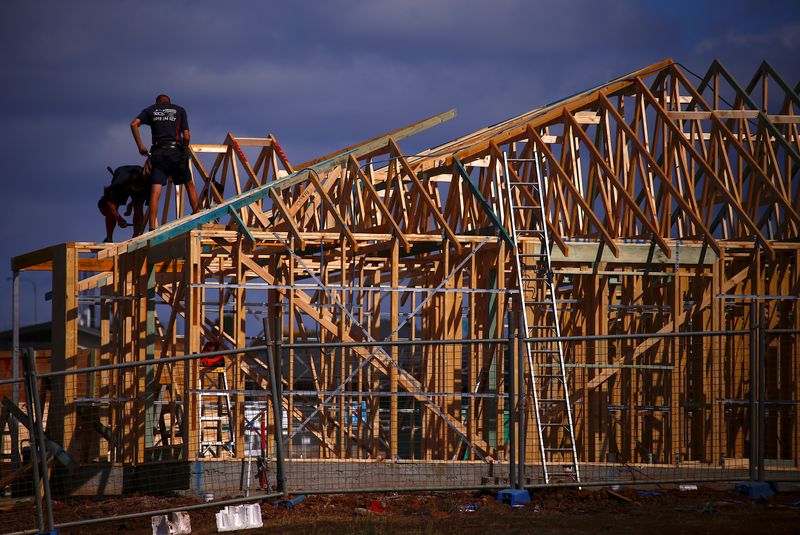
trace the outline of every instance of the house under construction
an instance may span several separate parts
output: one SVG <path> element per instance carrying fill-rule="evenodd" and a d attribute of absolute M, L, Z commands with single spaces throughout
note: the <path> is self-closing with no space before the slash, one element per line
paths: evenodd
<path fill-rule="evenodd" d="M 268 406 L 268 371 L 261 354 L 231 351 L 277 341 L 283 389 L 280 399 L 286 458 L 316 462 L 404 460 L 480 464 L 508 461 L 512 442 L 545 483 L 609 461 L 673 466 L 679 463 L 730 464 L 749 456 L 748 398 L 752 389 L 751 339 L 743 335 L 680 338 L 680 333 L 775 331 L 764 343 L 769 409 L 764 455 L 793 471 L 800 461 L 799 365 L 800 345 L 800 255 L 800 85 L 791 85 L 766 63 L 741 85 L 716 61 L 700 80 L 669 59 L 414 155 L 403 155 L 401 140 L 454 117 L 451 111 L 299 165 L 292 164 L 275 137 L 243 138 L 229 134 L 221 144 L 192 144 L 192 169 L 203 206 L 198 213 L 184 216 L 179 189 L 166 197 L 161 227 L 120 244 L 64 243 L 13 258 L 13 271 L 46 270 L 52 273 L 53 371 L 77 368 L 78 307 L 93 306 L 100 314 L 101 348 L 85 366 L 150 361 L 150 365 L 55 377 L 49 385 L 47 431 L 76 461 L 137 465 L 178 460 L 238 460 L 248 456 L 247 429 L 263 419 L 266 430 L 277 424 Z M 159 363 L 160 359 L 212 351 L 229 352 L 214 359 Z M 385 341 L 440 344 L 378 345 Z"/>

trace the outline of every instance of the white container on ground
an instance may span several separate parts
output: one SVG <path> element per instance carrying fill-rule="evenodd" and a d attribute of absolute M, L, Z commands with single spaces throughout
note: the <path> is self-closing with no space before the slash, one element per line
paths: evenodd
<path fill-rule="evenodd" d="M 191 524 L 188 512 L 174 512 L 167 515 L 158 515 L 151 517 L 152 535 L 187 535 L 191 533 Z"/>
<path fill-rule="evenodd" d="M 216 514 L 217 532 L 224 532 L 263 527 L 260 504 L 244 504 L 235 506 L 227 506 Z"/>

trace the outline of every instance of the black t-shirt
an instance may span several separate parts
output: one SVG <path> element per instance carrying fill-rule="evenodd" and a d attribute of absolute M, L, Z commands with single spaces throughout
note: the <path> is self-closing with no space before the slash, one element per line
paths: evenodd
<path fill-rule="evenodd" d="M 113 176 L 112 181 L 104 196 L 119 206 L 127 204 L 129 196 L 133 202 L 142 201 L 148 202 L 149 190 L 146 183 L 142 183 L 142 188 L 138 190 L 131 188 L 131 181 L 134 174 L 138 174 L 142 172 L 141 166 L 134 166 L 122 166 L 116 169 Z"/>
<path fill-rule="evenodd" d="M 189 130 L 188 121 L 186 111 L 183 107 L 170 103 L 164 104 L 154 104 L 144 109 L 137 117 L 143 124 L 151 127 L 152 140 L 152 144 L 164 142 L 177 142 L 181 141 L 181 135 L 184 130 Z"/>

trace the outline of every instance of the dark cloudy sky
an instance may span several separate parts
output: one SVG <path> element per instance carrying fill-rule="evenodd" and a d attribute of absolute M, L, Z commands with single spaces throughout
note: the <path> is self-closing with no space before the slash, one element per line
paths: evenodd
<path fill-rule="evenodd" d="M 105 236 L 95 204 L 108 177 L 105 167 L 141 162 L 129 132 L 128 122 L 161 91 L 188 109 L 194 142 L 219 143 L 228 131 L 240 136 L 275 135 L 295 164 L 457 106 L 458 118 L 402 145 L 407 152 L 432 146 L 669 57 L 702 74 L 716 57 L 745 83 L 763 59 L 770 61 L 792 84 L 800 81 L 800 1 L 508 0 L 332 0 L 315 2 L 106 0 L 102 1 L 5 1 L 0 9 L 2 205 L 0 213 L 0 330 L 11 327 L 10 257 L 64 241 L 99 241 Z M 49 277 L 27 273 L 22 276 L 23 325 L 34 321 L 33 295 L 35 286 L 39 322 L 49 318 Z"/>

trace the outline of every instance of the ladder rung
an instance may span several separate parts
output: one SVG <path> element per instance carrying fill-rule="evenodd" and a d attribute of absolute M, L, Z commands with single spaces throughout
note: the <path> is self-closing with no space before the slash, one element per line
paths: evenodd
<path fill-rule="evenodd" d="M 521 235 L 532 234 L 541 238 L 544 237 L 545 233 L 543 230 L 537 229 L 517 229 L 516 232 L 517 235 Z"/>
<path fill-rule="evenodd" d="M 546 447 L 544 448 L 545 452 L 572 452 L 572 448 L 558 448 Z"/>
<path fill-rule="evenodd" d="M 542 427 L 559 427 L 568 428 L 568 425 L 563 423 L 543 423 L 539 425 Z"/>
<path fill-rule="evenodd" d="M 539 404 L 548 403 L 554 404 L 557 403 L 565 404 L 566 403 L 564 399 L 539 399 Z"/>

